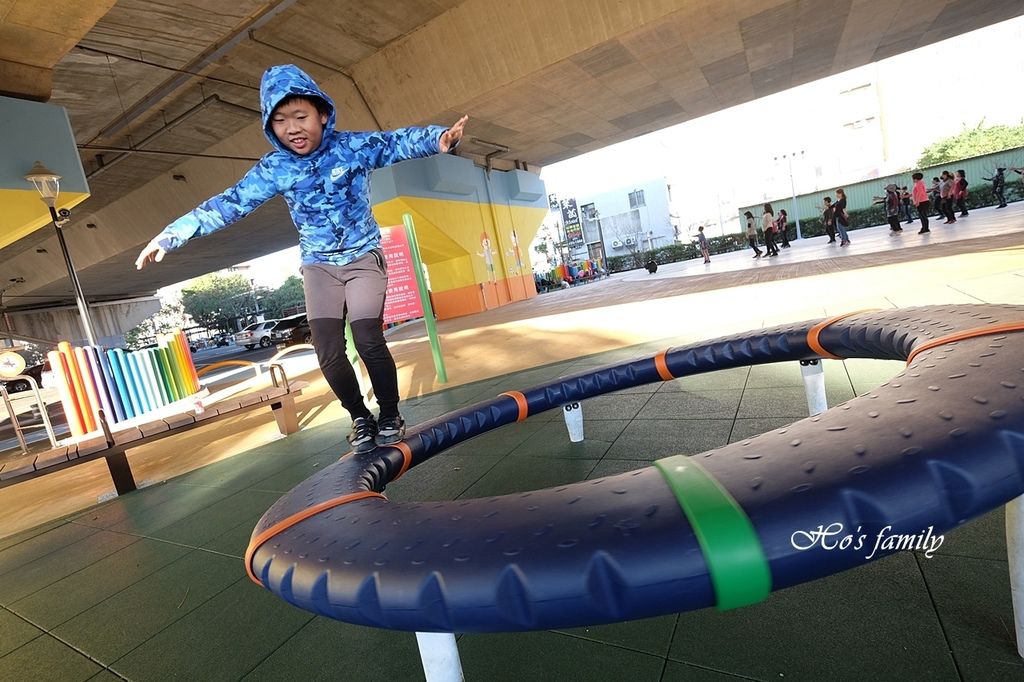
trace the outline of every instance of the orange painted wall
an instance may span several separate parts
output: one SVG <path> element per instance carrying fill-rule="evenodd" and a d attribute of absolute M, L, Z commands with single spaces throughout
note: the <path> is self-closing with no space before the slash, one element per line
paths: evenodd
<path fill-rule="evenodd" d="M 432 291 L 431 299 L 438 319 L 446 319 L 481 312 L 517 301 L 533 297 L 537 295 L 532 275 L 523 275 L 493 282 L 483 282 L 444 291 Z"/>

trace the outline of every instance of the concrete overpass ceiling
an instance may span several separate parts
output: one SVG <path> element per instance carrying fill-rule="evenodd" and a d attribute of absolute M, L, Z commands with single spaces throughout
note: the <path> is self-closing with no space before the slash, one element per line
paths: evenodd
<path fill-rule="evenodd" d="M 472 117 L 461 152 L 479 161 L 498 144 L 510 148 L 495 161 L 504 168 L 519 160 L 536 168 L 1022 14 L 1024 3 L 983 0 L 667 0 L 563 0 L 211 0 L 185 4 L 154 0 L 74 1 L 0 0 L 0 89 L 39 99 L 52 68 L 52 102 L 67 107 L 94 195 L 78 209 L 69 236 L 88 296 L 121 298 L 128 289 L 140 293 L 296 243 L 294 229 L 279 202 L 174 261 L 174 267 L 154 268 L 126 277 L 139 247 L 164 223 L 239 177 L 267 148 L 258 123 L 258 79 L 267 65 L 293 61 L 319 80 L 340 103 L 340 125 L 361 129 L 453 121 L 464 112 Z M 64 300 L 65 275 L 49 230 L 43 230 L 0 251 L 0 279 L 26 275 L 25 301 Z M 30 89 L 25 74 L 40 75 Z M 96 224 L 97 230 L 76 229 L 82 223 Z"/>
<path fill-rule="evenodd" d="M 108 257 L 80 270 L 80 282 L 90 301 L 116 300 L 152 294 L 162 284 L 145 275 L 150 269 L 169 283 L 179 282 L 224 268 L 223 253 L 230 253 L 237 258 L 232 264 L 248 260 L 293 246 L 297 243 L 296 233 L 283 199 L 275 198 L 256 211 L 245 229 L 245 239 L 239 239 L 237 232 L 222 231 L 206 238 L 204 248 L 191 250 L 186 257 L 172 256 L 156 267 L 136 273 L 133 262 L 138 253 L 116 251 Z M 56 278 L 30 291 L 23 285 L 9 293 L 5 302 L 11 309 L 32 308 L 40 302 L 73 300 L 73 292 L 66 276 Z M 46 253 L 26 252 L 21 259 L 30 269 L 43 267 L 63 270 L 63 263 L 54 239 L 44 243 Z M 94 231 L 84 228 L 68 234 L 71 253 L 87 251 L 87 239 L 104 237 L 100 228 Z M 31 286 L 31 272 L 26 278 Z"/>

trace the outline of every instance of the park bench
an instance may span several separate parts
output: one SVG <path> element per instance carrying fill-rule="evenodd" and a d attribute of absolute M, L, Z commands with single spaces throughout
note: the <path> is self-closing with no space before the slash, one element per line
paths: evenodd
<path fill-rule="evenodd" d="M 280 365 L 271 365 L 272 386 L 225 399 L 199 409 L 192 409 L 124 429 L 112 432 L 101 409 L 100 420 L 103 434 L 89 439 L 57 447 L 38 454 L 31 454 L 6 462 L 0 469 L 0 488 L 2 488 L 102 458 L 106 461 L 118 495 L 136 490 L 137 486 L 126 455 L 127 450 L 144 445 L 239 414 L 269 406 L 275 417 L 281 435 L 288 435 L 299 430 L 295 399 L 309 383 L 304 381 L 288 381 Z"/>

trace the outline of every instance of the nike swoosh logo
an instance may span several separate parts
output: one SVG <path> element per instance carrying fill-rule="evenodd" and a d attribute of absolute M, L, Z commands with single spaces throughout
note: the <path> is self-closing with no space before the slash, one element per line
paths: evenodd
<path fill-rule="evenodd" d="M 331 182 L 336 181 L 340 178 L 346 173 L 347 169 L 342 167 L 338 167 L 331 170 L 330 176 Z"/>

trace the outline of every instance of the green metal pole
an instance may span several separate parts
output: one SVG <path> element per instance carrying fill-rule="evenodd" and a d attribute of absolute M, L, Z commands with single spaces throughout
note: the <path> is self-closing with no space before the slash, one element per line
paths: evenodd
<path fill-rule="evenodd" d="M 411 214 L 403 213 L 403 221 L 412 259 L 412 266 L 415 272 L 427 332 L 432 352 L 438 383 L 446 384 L 448 380 L 436 327 L 433 311 L 430 302 L 423 270 L 421 257 Z"/>

